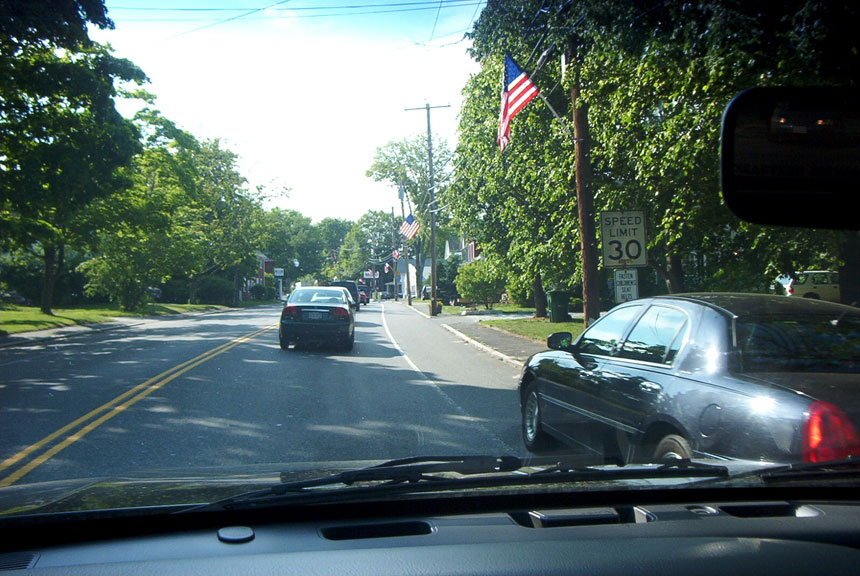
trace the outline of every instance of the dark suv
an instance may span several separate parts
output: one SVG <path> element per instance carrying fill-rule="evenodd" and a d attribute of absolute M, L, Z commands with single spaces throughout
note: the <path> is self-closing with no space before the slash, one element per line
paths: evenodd
<path fill-rule="evenodd" d="M 353 302 L 351 303 L 353 306 L 356 312 L 359 310 L 360 305 L 360 301 L 359 290 L 357 282 L 353 281 L 346 280 L 344 281 L 335 281 L 331 282 L 331 286 L 338 286 L 346 288 L 349 292 L 352 297 Z"/>

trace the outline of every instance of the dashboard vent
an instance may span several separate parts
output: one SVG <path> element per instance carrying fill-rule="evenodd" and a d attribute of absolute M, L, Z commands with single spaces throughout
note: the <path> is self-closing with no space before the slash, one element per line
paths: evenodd
<path fill-rule="evenodd" d="M 25 552 L 15 552 L 17 553 L 0 554 L 0 571 L 15 570 L 20 570 L 32 568 L 35 564 L 39 556 L 35 553 Z"/>
<path fill-rule="evenodd" d="M 643 524 L 657 519 L 653 514 L 639 507 L 617 507 L 613 508 L 554 509 L 550 510 L 534 510 L 527 513 L 510 513 L 511 518 L 522 526 L 530 528 L 545 528 L 579 526 L 587 526 L 607 524 Z"/>
<path fill-rule="evenodd" d="M 330 541 L 394 537 L 426 535 L 433 533 L 432 527 L 429 523 L 422 521 L 403 522 L 380 524 L 363 524 L 325 528 L 321 530 L 322 536 Z"/>
<path fill-rule="evenodd" d="M 769 503 L 765 504 L 747 504 L 723 505 L 718 507 L 724 512 L 732 516 L 743 518 L 762 518 L 785 517 L 816 517 L 821 515 L 821 511 L 811 506 L 805 505 L 798 505 L 787 503 Z"/>

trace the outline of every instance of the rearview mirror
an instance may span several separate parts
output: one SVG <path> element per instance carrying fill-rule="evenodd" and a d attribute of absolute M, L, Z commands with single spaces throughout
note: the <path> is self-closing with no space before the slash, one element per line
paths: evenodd
<path fill-rule="evenodd" d="M 549 335 L 547 339 L 547 347 L 556 350 L 564 350 L 570 347 L 572 340 L 572 334 L 569 332 L 557 332 Z"/>
<path fill-rule="evenodd" d="M 755 88 L 737 95 L 728 106 L 723 117 L 721 141 L 721 186 L 726 204 L 739 217 L 752 223 L 816 228 L 858 229 L 858 218 L 855 208 L 860 189 L 860 91 L 852 88 L 820 87 L 798 88 Z"/>

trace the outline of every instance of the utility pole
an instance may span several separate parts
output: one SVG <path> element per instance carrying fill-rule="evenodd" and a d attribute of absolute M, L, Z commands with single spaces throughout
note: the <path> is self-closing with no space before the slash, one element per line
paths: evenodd
<path fill-rule="evenodd" d="M 406 276 L 406 290 L 407 302 L 410 307 L 412 303 L 411 288 L 411 283 L 409 271 L 409 264 L 408 243 L 401 233 L 401 245 L 403 250 L 403 254 L 405 262 Z M 402 182 L 399 185 L 399 195 L 401 207 L 402 218 L 405 223 L 405 211 L 404 204 L 405 188 Z"/>
<path fill-rule="evenodd" d="M 391 208 L 392 224 L 392 246 L 395 251 L 397 243 L 396 240 L 397 229 L 394 210 L 394 207 Z M 397 280 L 397 264 L 398 260 L 394 258 L 393 263 L 393 273 L 394 295 L 394 300 L 397 301 L 398 299 Z"/>
<path fill-rule="evenodd" d="M 430 118 L 430 112 L 431 108 L 447 108 L 451 105 L 433 106 L 426 102 L 424 109 L 426 110 L 427 124 L 427 138 L 429 173 L 429 194 L 430 200 L 429 205 L 430 211 L 431 275 L 431 316 L 437 316 L 436 295 L 436 253 L 435 230 L 435 188 L 433 162 L 432 147 L 432 138 Z M 406 111 L 420 110 L 423 108 L 407 108 Z"/>
<path fill-rule="evenodd" d="M 583 278 L 584 322 L 585 328 L 600 317 L 598 260 L 592 185 L 592 175 L 589 150 L 590 140 L 587 116 L 587 109 L 580 97 L 579 75 L 577 66 L 576 78 L 571 89 L 571 97 L 573 112 L 575 147 L 576 192 L 580 229 Z"/>

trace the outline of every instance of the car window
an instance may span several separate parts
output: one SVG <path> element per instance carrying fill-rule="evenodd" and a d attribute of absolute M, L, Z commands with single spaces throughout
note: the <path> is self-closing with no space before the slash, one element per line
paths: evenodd
<path fill-rule="evenodd" d="M 801 371 L 807 370 L 824 371 L 831 370 L 860 373 L 860 318 L 856 315 L 842 317 L 835 315 L 807 315 L 800 317 L 792 317 L 781 315 L 768 315 L 745 317 L 736 322 L 737 349 L 739 357 L 739 371 L 745 372 Z"/>
<path fill-rule="evenodd" d="M 623 347 L 618 353 L 619 357 L 657 363 L 671 364 L 682 344 L 689 325 L 687 315 L 679 309 L 656 305 L 649 308 L 637 322 L 625 340 Z"/>
<path fill-rule="evenodd" d="M 821 274 L 815 274 L 814 273 L 812 282 L 815 284 L 828 284 L 829 282 L 829 278 L 827 274 L 819 273 Z"/>
<path fill-rule="evenodd" d="M 615 351 L 615 346 L 621 339 L 626 329 L 632 320 L 641 310 L 642 306 L 636 305 L 631 305 L 610 312 L 598 322 L 584 333 L 577 347 L 580 353 L 605 356 L 612 355 Z"/>

